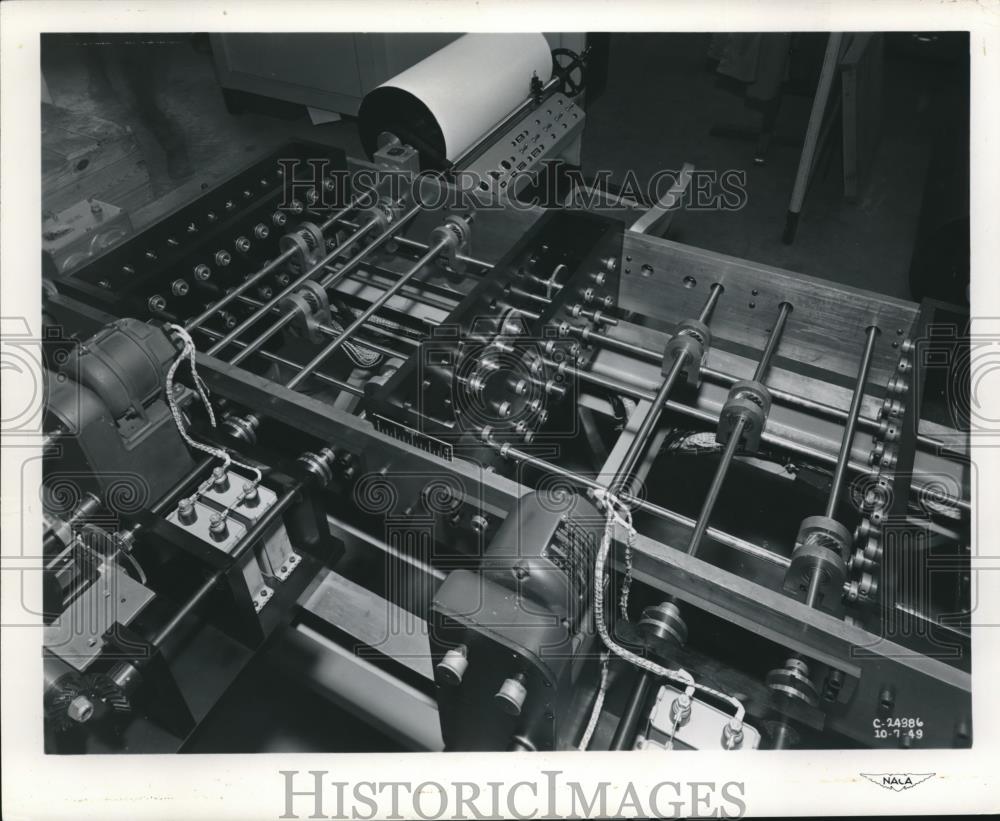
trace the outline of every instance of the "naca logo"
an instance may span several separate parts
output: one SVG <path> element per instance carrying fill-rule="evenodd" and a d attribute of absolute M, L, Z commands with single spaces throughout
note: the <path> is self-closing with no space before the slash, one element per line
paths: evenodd
<path fill-rule="evenodd" d="M 898 792 L 911 788 L 927 780 L 932 777 L 935 773 L 900 773 L 878 774 L 861 773 L 862 776 L 881 787 Z"/>

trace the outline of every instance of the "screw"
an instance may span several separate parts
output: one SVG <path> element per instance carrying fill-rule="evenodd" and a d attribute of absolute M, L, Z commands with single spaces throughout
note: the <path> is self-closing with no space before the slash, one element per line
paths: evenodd
<path fill-rule="evenodd" d="M 217 541 L 223 541 L 228 535 L 228 527 L 226 519 L 220 513 L 214 513 L 210 519 L 209 530 L 211 537 Z"/>
<path fill-rule="evenodd" d="M 182 279 L 176 279 L 171 284 L 171 292 L 176 296 L 184 296 L 189 293 L 190 287 L 187 282 Z"/>
<path fill-rule="evenodd" d="M 269 236 L 270 230 L 267 225 L 263 223 L 260 223 L 255 226 L 254 231 L 254 236 L 258 239 L 262 240 L 267 238 Z"/>
<path fill-rule="evenodd" d="M 728 722 L 723 730 L 722 745 L 727 749 L 738 749 L 742 744 L 744 739 L 743 728 L 743 722 L 733 716 Z"/>
<path fill-rule="evenodd" d="M 225 467 L 219 466 L 214 468 L 212 474 L 212 481 L 216 490 L 221 491 L 225 491 L 229 486 L 229 477 Z"/>
<path fill-rule="evenodd" d="M 201 281 L 207 281 L 211 276 L 211 270 L 206 264 L 200 264 L 195 267 L 193 271 L 195 278 Z"/>
<path fill-rule="evenodd" d="M 505 680 L 494 697 L 499 703 L 503 711 L 509 715 L 516 716 L 520 714 L 527 695 L 525 684 L 526 678 L 522 672 L 513 677 Z"/>
<path fill-rule="evenodd" d="M 222 267 L 228 266 L 230 263 L 232 258 L 228 251 L 224 250 L 219 250 L 214 257 L 216 264 Z"/>
<path fill-rule="evenodd" d="M 453 686 L 460 685 L 469 664 L 467 657 L 468 651 L 466 645 L 461 645 L 448 650 L 442 659 L 435 667 L 438 678 L 442 683 Z"/>
<path fill-rule="evenodd" d="M 257 485 L 251 482 L 243 483 L 242 492 L 243 490 L 243 505 L 246 507 L 255 507 L 259 502 L 259 494 Z"/>
<path fill-rule="evenodd" d="M 885 687 L 880 691 L 878 705 L 881 711 L 886 714 L 891 713 L 894 707 L 895 699 L 894 692 L 891 687 Z"/>
<path fill-rule="evenodd" d="M 185 524 L 192 524 L 197 518 L 197 513 L 193 499 L 189 497 L 180 500 L 177 510 L 179 521 Z"/>
<path fill-rule="evenodd" d="M 670 714 L 671 720 L 679 726 L 684 724 L 690 719 L 691 711 L 691 699 L 686 693 L 682 693 L 673 700 L 670 709 Z"/>

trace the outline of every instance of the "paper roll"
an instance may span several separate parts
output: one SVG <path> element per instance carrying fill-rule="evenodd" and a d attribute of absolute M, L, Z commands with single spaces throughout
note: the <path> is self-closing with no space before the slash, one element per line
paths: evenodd
<path fill-rule="evenodd" d="M 549 81 L 552 71 L 552 57 L 546 38 L 540 33 L 474 33 L 466 34 L 370 92 L 364 99 L 359 111 L 359 129 L 363 146 L 370 157 L 377 148 L 378 136 L 387 131 L 419 150 L 423 167 L 441 167 L 445 160 L 452 162 L 478 141 L 492 127 L 520 105 L 530 95 L 532 78 L 536 75 L 543 84 Z"/>

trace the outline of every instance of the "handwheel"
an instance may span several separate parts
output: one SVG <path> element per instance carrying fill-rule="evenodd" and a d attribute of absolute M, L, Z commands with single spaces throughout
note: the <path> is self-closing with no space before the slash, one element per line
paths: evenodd
<path fill-rule="evenodd" d="M 580 94 L 586 86 L 585 57 L 578 54 L 572 50 L 564 48 L 552 49 L 553 73 L 561 78 L 560 92 L 569 98 L 573 98 Z M 574 72 L 579 72 L 579 80 L 574 80 L 573 76 Z"/>

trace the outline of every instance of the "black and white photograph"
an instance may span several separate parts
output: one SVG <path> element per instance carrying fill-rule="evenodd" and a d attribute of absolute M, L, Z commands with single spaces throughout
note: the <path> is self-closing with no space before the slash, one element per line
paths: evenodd
<path fill-rule="evenodd" d="M 400 3 L 10 3 L 3 4 L 2 236 L 4 817 L 17 818 L 576 818 L 985 813 L 1000 811 L 998 780 L 996 512 L 1000 389 L 996 216 L 1000 7 L 994 4 L 801 4 Z"/>

